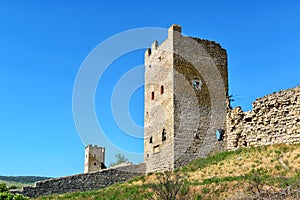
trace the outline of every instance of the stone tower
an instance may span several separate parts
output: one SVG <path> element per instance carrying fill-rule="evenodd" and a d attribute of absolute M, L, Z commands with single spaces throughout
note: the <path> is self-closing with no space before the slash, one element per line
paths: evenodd
<path fill-rule="evenodd" d="M 185 164 L 199 157 L 204 157 L 213 152 L 220 151 L 225 147 L 226 137 L 216 138 L 216 132 L 221 133 L 225 130 L 226 104 L 228 88 L 227 56 L 226 52 L 220 45 L 215 42 L 196 38 L 186 37 L 181 34 L 181 27 L 178 25 L 172 25 L 168 31 L 168 38 L 160 45 L 155 41 L 152 45 L 145 53 L 145 86 L 144 153 L 144 161 L 146 164 L 146 172 L 172 170 Z"/>
<path fill-rule="evenodd" d="M 104 163 L 105 161 L 105 148 L 103 147 L 98 147 L 97 145 L 93 146 L 91 145 L 89 145 L 85 147 L 85 156 L 84 169 L 84 173 L 94 172 L 106 168 Z"/>

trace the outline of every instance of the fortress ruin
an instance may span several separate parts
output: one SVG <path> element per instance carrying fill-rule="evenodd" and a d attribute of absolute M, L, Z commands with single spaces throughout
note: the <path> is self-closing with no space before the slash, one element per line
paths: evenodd
<path fill-rule="evenodd" d="M 168 38 L 160 45 L 155 41 L 150 49 L 145 52 L 145 93 L 144 136 L 144 161 L 146 164 L 146 172 L 172 170 L 188 163 L 196 158 L 204 157 L 213 152 L 217 151 L 224 150 L 224 142 L 217 140 L 214 134 L 218 130 L 224 130 L 225 126 L 226 99 L 228 95 L 228 81 L 227 56 L 226 51 L 218 44 L 214 42 L 197 38 L 186 37 L 181 34 L 181 27 L 178 25 L 172 25 L 168 31 Z M 218 111 L 222 118 L 223 123 L 218 126 L 211 123 L 212 107 L 211 98 L 213 97 L 211 93 L 221 89 L 221 95 L 215 97 L 222 108 Z M 209 83 L 211 81 L 219 82 L 219 89 Z"/>
<path fill-rule="evenodd" d="M 111 169 L 104 169 L 104 148 L 94 146 L 87 146 L 85 150 L 85 174 L 81 174 L 38 182 L 34 187 L 24 187 L 20 193 L 32 197 L 50 194 L 77 191 L 95 190 L 130 179 L 136 176 L 150 172 L 173 170 L 184 165 L 197 158 L 204 157 L 215 152 L 233 150 L 242 147 L 269 145 L 285 143 L 290 144 L 300 143 L 300 86 L 268 95 L 256 100 L 251 111 L 245 112 L 239 107 L 231 109 L 228 94 L 228 81 L 227 52 L 220 45 L 212 41 L 183 36 L 179 25 L 172 25 L 168 31 L 168 38 L 159 45 L 156 40 L 145 53 L 145 98 L 144 129 L 144 163 L 137 165 L 129 165 Z"/>

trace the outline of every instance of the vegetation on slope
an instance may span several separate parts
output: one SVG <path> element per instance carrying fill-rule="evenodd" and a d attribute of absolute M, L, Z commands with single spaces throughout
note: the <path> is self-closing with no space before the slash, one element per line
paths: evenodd
<path fill-rule="evenodd" d="M 0 176 L 0 180 L 9 182 L 13 182 L 26 184 L 35 183 L 33 182 L 49 179 L 49 177 L 45 177 L 29 176 Z"/>
<path fill-rule="evenodd" d="M 0 183 L 5 183 L 9 189 L 14 189 L 19 188 L 19 189 L 25 186 L 33 186 L 36 181 L 39 181 L 49 179 L 48 177 L 44 177 L 30 176 L 0 176 Z"/>
<path fill-rule="evenodd" d="M 175 199 L 174 195 L 170 197 L 165 197 L 163 193 L 176 193 L 177 199 L 300 199 L 300 145 L 277 145 L 275 146 L 270 146 L 239 149 L 235 151 L 224 152 L 216 154 L 204 159 L 198 159 L 186 166 L 177 170 L 173 173 L 167 172 L 168 173 L 149 174 L 146 176 L 141 176 L 122 184 L 118 184 L 98 191 L 72 193 L 42 197 L 37 198 L 38 200 L 55 199 L 102 199 L 106 200 L 119 199 L 134 199 L 138 200 L 147 199 Z"/>
<path fill-rule="evenodd" d="M 0 200 L 28 200 L 29 198 L 19 194 L 13 194 L 9 192 L 9 188 L 7 187 L 5 183 L 0 183 Z"/>

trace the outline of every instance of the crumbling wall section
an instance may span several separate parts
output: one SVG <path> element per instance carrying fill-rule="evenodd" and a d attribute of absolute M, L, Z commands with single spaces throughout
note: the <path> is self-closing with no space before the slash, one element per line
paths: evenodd
<path fill-rule="evenodd" d="M 227 116 L 227 149 L 230 150 L 235 149 L 240 147 L 268 145 L 279 144 L 283 143 L 288 144 L 300 143 L 300 85 L 298 87 L 274 93 L 258 99 L 252 103 L 253 109 L 247 112 L 243 112 L 240 107 L 228 111 Z"/>
<path fill-rule="evenodd" d="M 228 91 L 227 54 L 225 50 L 217 42 L 200 39 L 181 36 L 174 41 L 174 72 L 174 116 L 175 150 L 175 168 L 185 165 L 193 160 L 197 158 L 205 157 L 212 153 L 226 150 L 226 138 L 222 141 L 218 141 L 215 133 L 217 129 L 225 129 L 226 107 L 226 99 Z M 212 123 L 212 109 L 216 109 L 212 104 L 212 100 L 219 103 L 219 105 L 224 107 L 216 112 L 222 117 L 222 124 L 217 125 Z M 190 60 L 186 60 L 189 56 L 182 57 L 185 54 L 193 55 Z M 212 85 L 209 81 L 219 82 L 219 84 Z M 221 94 L 215 91 L 222 90 Z M 176 55 L 176 53 L 181 53 L 181 55 Z M 214 87 L 222 85 L 217 88 Z"/>

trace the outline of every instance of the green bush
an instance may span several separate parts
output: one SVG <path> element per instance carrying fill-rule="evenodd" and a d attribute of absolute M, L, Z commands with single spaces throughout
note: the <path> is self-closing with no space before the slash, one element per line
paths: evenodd
<path fill-rule="evenodd" d="M 0 183 L 0 193 L 7 192 L 8 192 L 8 189 L 5 183 Z"/>
<path fill-rule="evenodd" d="M 13 200 L 29 200 L 29 198 L 24 196 L 20 194 L 18 194 L 14 196 Z"/>
<path fill-rule="evenodd" d="M 29 198 L 24 196 L 20 194 L 17 194 L 15 195 L 8 192 L 4 192 L 0 193 L 0 200 L 29 200 Z"/>
<path fill-rule="evenodd" d="M 12 194 L 7 192 L 3 192 L 1 193 L 0 194 L 0 200 L 14 200 L 14 197 L 13 199 L 14 195 Z"/>
<path fill-rule="evenodd" d="M 0 200 L 29 200 L 29 198 L 24 196 L 20 194 L 16 194 L 16 195 L 9 193 L 9 190 L 5 183 L 1 183 L 0 186 Z"/>

